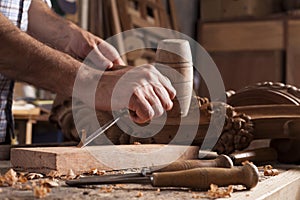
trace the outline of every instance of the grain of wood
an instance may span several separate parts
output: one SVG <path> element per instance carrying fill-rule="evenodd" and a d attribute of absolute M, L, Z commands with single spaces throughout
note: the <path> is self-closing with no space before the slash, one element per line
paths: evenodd
<path fill-rule="evenodd" d="M 46 174 L 54 170 L 61 174 L 67 174 L 71 168 L 76 174 L 89 171 L 95 167 L 99 170 L 104 170 L 134 168 L 146 167 L 145 163 L 149 164 L 150 162 L 157 163 L 164 163 L 170 159 L 171 154 L 177 156 L 178 159 L 183 160 L 198 158 L 199 147 L 191 146 L 189 147 L 185 146 L 169 145 L 167 150 L 161 152 L 160 157 L 156 157 L 152 162 L 148 153 L 159 151 L 167 145 L 129 145 L 107 146 L 92 146 L 83 148 L 71 147 L 57 147 L 35 148 L 20 148 L 12 149 L 11 154 L 11 162 L 13 167 L 17 169 L 42 173 Z M 95 157 L 101 154 L 103 161 Z M 105 156 L 110 160 L 110 165 L 108 165 Z"/>

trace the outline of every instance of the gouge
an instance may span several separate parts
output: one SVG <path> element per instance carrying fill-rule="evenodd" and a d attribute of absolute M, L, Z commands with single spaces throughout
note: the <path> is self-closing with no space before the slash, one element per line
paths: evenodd
<path fill-rule="evenodd" d="M 260 148 L 249 150 L 242 151 L 238 151 L 228 155 L 235 165 L 241 165 L 243 162 L 248 161 L 254 162 L 256 164 L 264 164 L 264 163 L 277 160 L 277 153 L 275 149 L 273 148 L 267 147 L 263 147 L 265 148 Z M 217 158 L 218 157 L 217 153 L 213 153 L 209 152 L 208 155 L 209 156 L 204 156 L 205 159 Z M 208 152 L 204 152 L 203 155 L 206 155 L 207 153 Z M 200 150 L 200 154 L 202 153 Z"/>
<path fill-rule="evenodd" d="M 211 184 L 215 184 L 219 186 L 238 185 L 244 185 L 247 189 L 251 189 L 257 185 L 259 179 L 258 170 L 254 164 L 248 163 L 241 167 L 229 168 L 198 168 L 180 171 L 170 172 L 157 172 L 150 175 L 144 176 L 142 174 L 139 176 L 131 176 L 130 174 L 126 174 L 122 176 L 111 175 L 106 175 L 98 177 L 87 177 L 79 179 L 66 181 L 66 184 L 70 186 L 99 185 L 104 184 L 121 184 L 119 183 L 128 184 L 150 184 L 155 187 L 182 187 L 194 189 L 208 189 Z"/>
<path fill-rule="evenodd" d="M 163 172 L 178 171 L 191 169 L 195 168 L 212 167 L 229 168 L 233 167 L 233 163 L 231 159 L 226 155 L 221 155 L 216 158 L 211 160 L 190 160 L 176 161 L 165 166 L 157 166 L 146 168 L 144 168 L 144 171 L 149 169 L 150 173 L 157 172 Z"/>

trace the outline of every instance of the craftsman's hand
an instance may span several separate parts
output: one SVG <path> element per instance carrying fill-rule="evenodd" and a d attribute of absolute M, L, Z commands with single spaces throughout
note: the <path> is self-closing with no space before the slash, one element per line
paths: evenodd
<path fill-rule="evenodd" d="M 103 69 L 111 68 L 114 64 L 119 65 L 125 65 L 124 61 L 121 59 L 119 54 L 115 48 L 111 45 L 105 41 L 94 35 L 84 30 L 77 27 L 73 27 L 72 31 L 70 31 L 70 38 L 68 43 L 66 47 L 66 52 L 67 52 L 74 57 L 77 57 L 82 59 L 86 59 L 86 56 L 92 62 L 94 66 L 98 69 L 105 70 Z"/>
<path fill-rule="evenodd" d="M 76 58 L 81 58 L 79 59 L 85 60 L 88 55 L 89 61 L 93 61 L 93 66 L 98 69 L 102 69 L 110 68 L 115 64 L 124 65 L 124 63 L 120 57 L 116 49 L 98 37 L 82 29 L 76 25 L 56 15 L 43 1 L 39 0 L 32 0 L 31 3 L 28 15 L 29 22 L 28 31 L 33 37 L 46 44 L 56 49 L 64 52 Z"/>
<path fill-rule="evenodd" d="M 173 104 L 171 100 L 176 96 L 176 91 L 171 84 L 172 83 L 153 66 L 148 64 L 137 67 L 124 67 L 117 70 L 104 72 L 99 83 L 95 101 L 96 101 L 96 108 L 103 110 L 110 109 L 116 110 L 118 109 L 127 108 L 135 113 L 135 115 L 130 117 L 137 123 L 143 123 L 148 121 L 155 117 L 161 116 L 165 110 L 169 110 L 172 108 Z M 105 97 L 112 97 L 110 98 L 103 98 Z"/>

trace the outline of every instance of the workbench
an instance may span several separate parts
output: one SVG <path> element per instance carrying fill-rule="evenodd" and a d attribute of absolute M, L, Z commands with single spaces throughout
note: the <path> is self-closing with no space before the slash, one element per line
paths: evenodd
<path fill-rule="evenodd" d="M 65 185 L 64 181 L 59 181 L 60 186 L 51 189 L 51 191 L 45 199 L 53 199 L 57 200 L 64 199 L 128 199 L 168 199 L 172 200 L 183 199 L 209 199 L 205 197 L 206 193 L 205 191 L 193 191 L 185 188 L 181 189 L 167 188 L 162 188 L 158 189 L 148 185 L 141 185 L 133 184 L 112 186 L 108 185 L 98 186 L 91 188 L 73 188 Z M 234 192 L 231 198 L 227 198 L 228 200 L 249 199 L 266 199 L 270 200 L 279 199 L 277 200 L 286 199 L 300 199 L 300 166 L 292 165 L 279 165 L 281 166 L 272 165 L 278 169 L 283 168 L 282 172 L 278 176 L 261 178 L 261 179 L 257 186 L 250 191 L 244 191 Z M 2 187 L 0 190 L 0 199 L 9 199 L 13 200 L 22 199 L 34 199 L 32 190 L 20 190 L 9 187 Z M 11 166 L 9 161 L 0 161 L 0 173 L 2 174 L 6 172 Z"/>

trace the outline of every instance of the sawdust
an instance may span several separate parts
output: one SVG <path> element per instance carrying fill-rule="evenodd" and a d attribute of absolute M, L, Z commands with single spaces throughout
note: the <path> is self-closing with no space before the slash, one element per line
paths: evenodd
<path fill-rule="evenodd" d="M 216 185 L 215 184 L 211 184 L 210 186 L 210 190 L 207 192 L 207 196 L 211 198 L 227 198 L 231 197 L 231 195 L 233 192 L 233 187 L 234 186 L 230 185 L 229 186 L 224 188 L 220 188 Z"/>
<path fill-rule="evenodd" d="M 19 180 L 19 179 L 16 172 L 12 169 L 11 169 L 5 173 L 5 175 L 0 177 L 0 186 L 12 186 L 16 184 Z"/>
<path fill-rule="evenodd" d="M 103 186 L 100 188 L 100 192 L 109 193 L 113 192 L 113 188 L 114 189 L 112 185 L 108 186 Z"/>
<path fill-rule="evenodd" d="M 138 198 L 140 198 L 144 196 L 144 194 L 140 191 L 139 191 L 136 196 Z"/>
<path fill-rule="evenodd" d="M 264 176 L 275 176 L 279 175 L 279 171 L 276 169 L 272 169 L 274 168 L 270 165 L 266 165 L 265 167 L 264 165 Z"/>
<path fill-rule="evenodd" d="M 43 198 L 47 196 L 47 194 L 52 190 L 49 188 L 57 187 L 59 186 L 58 181 L 54 179 L 40 179 L 44 177 L 42 174 L 34 173 L 18 173 L 12 169 L 10 169 L 2 176 L 0 176 L 0 187 L 11 187 L 15 189 L 22 190 L 32 190 L 33 192 L 33 196 L 37 198 Z"/>
<path fill-rule="evenodd" d="M 35 186 L 33 189 L 34 197 L 39 198 L 45 198 L 48 194 L 49 193 L 51 192 L 51 189 L 48 187 L 42 185 L 40 186 Z"/>

